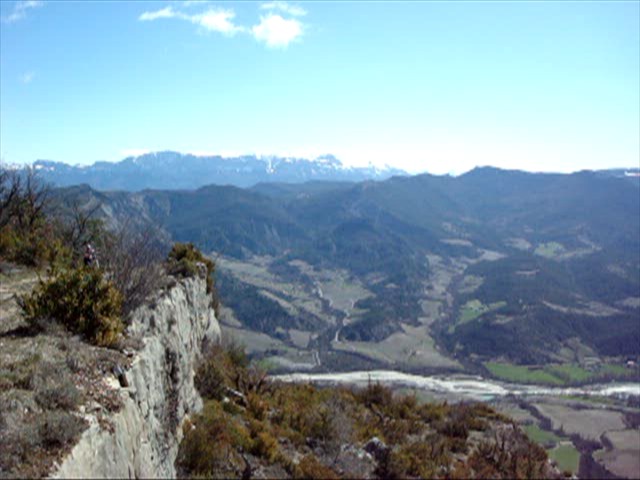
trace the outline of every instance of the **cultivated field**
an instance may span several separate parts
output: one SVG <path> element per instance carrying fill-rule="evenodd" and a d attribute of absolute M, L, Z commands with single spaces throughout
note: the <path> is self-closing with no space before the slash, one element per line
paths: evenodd
<path fill-rule="evenodd" d="M 582 409 L 578 410 L 561 404 L 537 403 L 535 406 L 539 413 L 551 421 L 554 429 L 563 431 L 568 434 L 578 434 L 583 438 L 598 441 L 603 434 L 609 431 L 625 429 L 625 424 L 621 413 L 614 411 L 602 409 Z"/>
<path fill-rule="evenodd" d="M 403 331 L 394 333 L 381 342 L 354 342 L 336 341 L 332 342 L 332 347 L 337 350 L 359 353 L 373 359 L 390 363 L 391 365 L 418 368 L 437 368 L 462 369 L 462 365 L 440 353 L 430 335 L 428 326 L 424 325 L 417 327 L 402 324 Z"/>

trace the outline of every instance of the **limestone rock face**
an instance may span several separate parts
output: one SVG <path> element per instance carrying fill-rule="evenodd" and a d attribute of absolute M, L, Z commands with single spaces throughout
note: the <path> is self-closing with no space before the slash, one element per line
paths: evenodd
<path fill-rule="evenodd" d="M 130 336 L 141 338 L 143 346 L 135 355 L 129 369 L 125 371 L 128 387 L 122 388 L 114 377 L 111 381 L 119 391 L 124 405 L 119 411 L 99 420 L 95 414 L 86 414 L 90 425 L 74 448 L 53 473 L 55 478 L 167 478 L 176 476 L 174 465 L 182 435 L 182 424 L 185 418 L 202 409 L 202 400 L 194 385 L 194 374 L 196 363 L 206 342 L 219 342 L 220 328 L 206 291 L 204 278 L 190 278 L 179 282 L 151 305 L 143 307 L 134 312 L 128 332 Z"/>

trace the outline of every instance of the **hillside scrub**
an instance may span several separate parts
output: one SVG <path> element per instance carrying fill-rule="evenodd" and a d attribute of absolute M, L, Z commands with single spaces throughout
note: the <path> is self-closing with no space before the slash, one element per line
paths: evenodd
<path fill-rule="evenodd" d="M 177 462 L 182 474 L 189 477 L 236 478 L 279 472 L 278 476 L 292 478 L 510 478 L 553 477 L 556 472 L 548 469 L 546 451 L 533 443 L 508 419 L 484 404 L 419 403 L 415 396 L 399 396 L 383 385 L 373 383 L 362 389 L 336 388 L 318 388 L 309 384 L 271 382 L 255 367 L 238 358 L 237 346 L 230 352 L 222 346 L 214 346 L 204 360 L 196 375 L 196 384 L 205 400 L 205 409 L 186 424 Z"/>
<path fill-rule="evenodd" d="M 21 298 L 21 305 L 26 321 L 33 326 L 39 326 L 39 322 L 54 318 L 72 332 L 83 335 L 89 341 L 99 346 L 111 346 L 118 340 L 124 329 L 124 325 L 121 319 L 122 295 L 111 282 L 105 279 L 101 270 L 85 266 L 63 271 L 47 280 L 41 280 L 31 293 Z"/>
<path fill-rule="evenodd" d="M 206 270 L 206 278 L 207 292 L 211 294 L 212 301 L 212 305 L 217 315 L 219 306 L 219 299 L 215 288 L 213 276 L 215 272 L 215 265 L 213 261 L 203 255 L 201 251 L 196 248 L 193 243 L 181 243 L 177 242 L 173 246 L 167 257 L 167 272 L 171 275 L 182 277 L 192 277 L 198 275 L 198 264 L 203 265 Z"/>

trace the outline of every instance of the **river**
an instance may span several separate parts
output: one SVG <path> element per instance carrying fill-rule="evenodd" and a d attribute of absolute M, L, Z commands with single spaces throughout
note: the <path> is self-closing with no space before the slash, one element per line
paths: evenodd
<path fill-rule="evenodd" d="M 341 384 L 364 385 L 370 382 L 376 382 L 395 387 L 408 387 L 435 393 L 446 394 L 468 399 L 486 401 L 511 395 L 520 396 L 553 396 L 568 395 L 613 396 L 625 398 L 631 396 L 640 396 L 640 383 L 612 383 L 588 385 L 577 387 L 552 387 L 509 383 L 485 379 L 479 376 L 460 375 L 444 376 L 423 376 L 388 370 L 375 370 L 373 371 L 358 371 L 343 373 L 295 373 L 271 376 L 272 379 L 287 382 L 308 382 L 322 384 Z"/>

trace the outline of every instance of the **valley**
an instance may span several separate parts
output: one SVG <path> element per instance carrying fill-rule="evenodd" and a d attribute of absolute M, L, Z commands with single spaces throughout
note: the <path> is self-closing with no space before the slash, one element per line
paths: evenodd
<path fill-rule="evenodd" d="M 139 192 L 99 192 L 83 185 L 56 191 L 62 210 L 77 202 L 84 209 L 96 208 L 97 215 L 110 225 L 154 226 L 162 238 L 197 244 L 217 262 L 216 281 L 224 307 L 221 321 L 271 372 L 302 371 L 326 372 L 386 368 L 422 374 L 466 372 L 510 381 L 567 385 L 639 378 L 640 334 L 640 183 L 634 178 L 585 171 L 569 175 L 528 173 L 484 167 L 457 177 L 427 175 L 393 177 L 385 181 L 284 183 L 258 184 L 251 188 L 212 185 L 194 190 L 146 190 Z"/>

